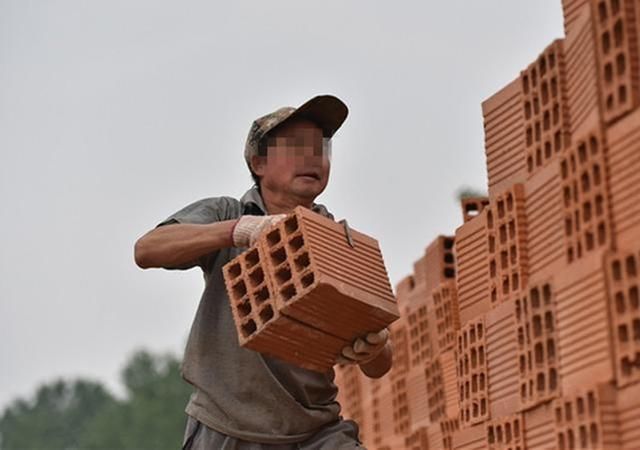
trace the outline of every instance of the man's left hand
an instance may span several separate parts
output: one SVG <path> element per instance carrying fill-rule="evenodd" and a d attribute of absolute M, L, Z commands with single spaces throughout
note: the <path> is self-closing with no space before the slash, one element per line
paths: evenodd
<path fill-rule="evenodd" d="M 389 339 L 389 332 L 386 328 L 377 333 L 369 333 L 363 338 L 356 339 L 351 346 L 347 346 L 342 349 L 341 354 L 337 357 L 336 362 L 338 364 L 365 364 L 372 361 L 381 353 Z"/>

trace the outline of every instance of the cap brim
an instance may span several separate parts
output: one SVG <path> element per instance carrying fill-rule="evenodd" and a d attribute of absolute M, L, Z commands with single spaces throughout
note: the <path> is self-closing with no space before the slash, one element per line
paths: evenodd
<path fill-rule="evenodd" d="M 295 117 L 307 119 L 315 123 L 322 128 L 325 136 L 330 138 L 337 131 L 345 120 L 348 114 L 348 109 L 345 103 L 336 97 L 331 95 L 321 95 L 312 98 L 295 110 L 285 121 Z"/>

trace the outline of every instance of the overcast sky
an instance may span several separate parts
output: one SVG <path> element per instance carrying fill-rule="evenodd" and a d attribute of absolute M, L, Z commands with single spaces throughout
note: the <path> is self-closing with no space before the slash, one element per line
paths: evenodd
<path fill-rule="evenodd" d="M 37 385 L 59 376 L 82 376 L 103 380 L 117 391 L 119 370 L 133 350 L 142 347 L 181 354 L 202 288 L 202 277 L 197 268 L 184 273 L 137 269 L 133 261 L 133 244 L 138 237 L 174 211 L 199 198 L 223 195 L 239 196 L 252 184 L 241 153 L 251 120 L 284 105 L 297 106 L 316 94 L 331 93 L 346 101 L 351 114 L 334 139 L 331 181 L 320 199 L 339 218 L 379 240 L 393 285 L 408 274 L 428 243 L 439 234 L 452 234 L 462 218 L 454 193 L 462 186 L 486 189 L 481 102 L 517 76 L 554 38 L 563 36 L 561 0 L 333 1 L 308 2 L 294 1 L 58 1 L 0 0 L 0 409 L 17 396 L 30 395 Z"/>

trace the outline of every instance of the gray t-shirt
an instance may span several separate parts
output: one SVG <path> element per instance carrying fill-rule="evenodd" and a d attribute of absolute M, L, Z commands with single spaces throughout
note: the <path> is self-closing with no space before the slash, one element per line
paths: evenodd
<path fill-rule="evenodd" d="M 282 361 L 239 346 L 235 327 L 223 279 L 222 266 L 246 249 L 226 248 L 204 256 L 197 264 L 203 271 L 205 286 L 190 333 L 182 365 L 182 377 L 196 388 L 186 408 L 186 413 L 214 430 L 241 439 L 264 443 L 286 443 L 302 441 L 326 425 L 339 419 L 340 405 L 335 401 L 337 389 L 334 383 L 334 371 L 323 374 L 297 367 Z M 258 190 L 254 186 L 239 200 L 228 197 L 207 198 L 196 202 L 180 210 L 157 226 L 178 223 L 204 224 L 239 218 L 243 214 L 265 215 L 265 208 Z M 331 214 L 321 205 L 313 205 L 315 211 L 332 218 Z"/>

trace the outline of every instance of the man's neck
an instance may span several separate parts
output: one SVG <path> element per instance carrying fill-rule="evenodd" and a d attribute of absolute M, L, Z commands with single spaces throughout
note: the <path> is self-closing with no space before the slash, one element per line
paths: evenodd
<path fill-rule="evenodd" d="M 298 197 L 270 190 L 263 187 L 261 189 L 261 194 L 267 213 L 271 215 L 276 214 L 289 213 L 297 206 L 302 206 L 311 209 L 314 199 Z"/>

